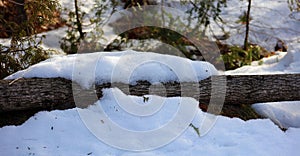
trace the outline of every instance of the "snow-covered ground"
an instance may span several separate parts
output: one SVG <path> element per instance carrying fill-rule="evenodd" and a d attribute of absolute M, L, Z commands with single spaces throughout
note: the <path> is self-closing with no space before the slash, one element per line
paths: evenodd
<path fill-rule="evenodd" d="M 295 14 L 299 14 L 299 12 L 291 12 L 288 5 L 287 1 L 283 0 L 256 0 L 252 2 L 251 14 L 252 19 L 250 22 L 250 31 L 249 42 L 257 44 L 269 50 L 274 50 L 277 39 L 280 39 L 286 42 L 290 46 L 291 43 L 295 43 L 299 44 L 300 40 L 299 37 L 300 33 L 299 28 L 300 22 L 299 18 L 293 18 L 292 15 Z M 243 12 L 247 10 L 248 1 L 241 1 L 233 0 L 231 1 L 227 1 L 228 7 L 224 9 L 221 14 L 226 24 L 224 26 L 225 30 L 229 32 L 231 36 L 226 42 L 233 44 L 237 44 L 242 45 L 244 40 L 245 32 L 245 25 L 238 23 L 239 17 Z M 220 31 L 215 24 L 212 29 L 218 34 Z"/>
<path fill-rule="evenodd" d="M 257 104 L 253 105 L 253 107 L 257 112 L 263 116 L 270 118 L 273 122 L 277 124 L 281 127 L 286 128 L 293 127 L 300 128 L 300 101 L 286 101 L 284 102 L 274 102 Z"/>
<path fill-rule="evenodd" d="M 243 121 L 237 118 L 230 118 L 219 116 L 217 121 L 210 131 L 206 135 L 199 137 L 194 129 L 190 127 L 171 143 L 157 149 L 143 152 L 135 152 L 117 149 L 110 146 L 100 141 L 89 131 L 79 115 L 77 109 L 73 109 L 61 111 L 41 112 L 32 117 L 21 126 L 7 126 L 0 129 L 0 151 L 1 155 L 73 155 L 77 156 L 86 155 L 146 155 L 150 156 L 159 155 L 196 155 L 270 155 L 298 155 L 299 151 L 300 128 L 290 128 L 285 132 L 281 131 L 274 123 L 266 119 Z M 130 117 L 123 111 L 116 111 L 121 109 L 114 97 L 113 92 L 118 91 L 115 89 L 110 89 L 105 91 L 105 96 L 98 103 L 105 107 L 106 113 L 111 116 L 116 123 L 132 130 L 141 130 L 152 129 L 158 126 L 170 119 L 168 113 L 174 111 L 174 102 L 182 98 L 168 98 L 164 99 L 168 108 L 173 108 L 172 110 L 168 109 L 163 109 L 160 115 L 144 119 L 139 117 L 138 118 Z M 192 122 L 195 127 L 200 127 L 205 115 L 201 110 L 197 110 L 194 120 Z M 119 92 L 118 96 L 121 96 L 123 100 L 129 101 L 133 98 L 142 105 L 145 105 L 142 97 L 138 97 L 126 96 Z M 135 138 L 128 140 L 123 140 L 126 136 L 119 134 L 115 139 L 121 140 L 130 145 L 135 143 Z M 147 142 L 152 139 L 159 140 L 165 136 L 155 136 L 148 138 L 145 136 L 141 143 Z M 107 124 L 99 119 L 95 124 Z M 169 129 L 169 133 L 172 133 L 172 129 Z"/>

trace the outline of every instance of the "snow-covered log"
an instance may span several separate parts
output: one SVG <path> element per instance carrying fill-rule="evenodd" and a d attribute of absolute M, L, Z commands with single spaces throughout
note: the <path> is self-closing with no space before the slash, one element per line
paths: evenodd
<path fill-rule="evenodd" d="M 198 93 L 191 89 L 189 91 L 189 86 L 196 84 L 191 83 L 179 83 L 175 82 L 163 83 L 164 87 L 152 85 L 148 82 L 144 81 L 140 81 L 135 85 L 129 85 L 129 94 L 132 95 L 140 95 L 138 96 L 149 94 L 149 87 L 155 90 L 151 92 L 151 93 L 169 97 L 176 96 L 181 96 L 181 92 L 183 89 L 186 95 L 200 99 L 200 104 L 209 104 L 211 97 L 222 97 L 221 93 L 225 90 L 218 91 L 211 96 L 211 83 L 220 81 L 220 83 L 224 83 L 224 79 L 226 76 L 226 91 L 224 104 L 227 105 L 250 104 L 264 102 L 300 100 L 300 74 L 278 74 L 276 75 L 239 75 L 213 76 L 199 82 L 200 91 Z M 41 110 L 64 109 L 75 107 L 74 98 L 73 93 L 80 94 L 83 90 L 79 87 L 74 87 L 74 82 L 72 88 L 72 81 L 62 78 L 32 78 L 28 79 L 19 79 L 15 81 L 9 80 L 0 80 L 0 112 L 32 110 Z M 101 90 L 104 88 L 117 87 L 122 90 L 128 88 L 128 84 L 102 84 L 100 85 L 96 85 L 96 94 L 99 99 L 102 95 Z"/>

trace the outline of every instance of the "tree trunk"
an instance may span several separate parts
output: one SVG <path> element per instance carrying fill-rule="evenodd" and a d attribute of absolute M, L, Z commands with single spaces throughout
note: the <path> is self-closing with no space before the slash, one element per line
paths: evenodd
<path fill-rule="evenodd" d="M 252 3 L 251 0 L 248 0 L 248 7 L 246 17 L 246 30 L 245 35 L 244 46 L 244 50 L 247 51 L 248 49 L 248 40 L 249 36 L 248 38 L 250 29 L 249 27 L 250 23 L 250 18 L 251 4 Z"/>
<path fill-rule="evenodd" d="M 196 85 L 192 83 L 183 83 L 171 82 L 162 84 L 164 87 L 156 85 L 152 85 L 148 82 L 144 81 L 140 81 L 135 85 L 129 85 L 129 93 L 126 93 L 127 84 L 112 84 L 108 83 L 106 84 L 96 85 L 96 93 L 99 99 L 102 95 L 102 88 L 118 87 L 127 94 L 140 96 L 148 94 L 150 89 L 151 94 L 170 97 L 177 96 L 188 96 L 193 97 L 199 100 L 201 104 L 209 104 L 209 102 L 220 98 L 225 94 L 224 105 L 231 105 L 250 104 L 263 102 L 286 101 L 300 100 L 300 74 L 279 74 L 277 75 L 238 75 L 214 76 L 206 79 L 199 82 L 199 90 L 198 94 L 191 88 Z M 20 79 L 15 81 L 9 80 L 0 80 L 0 113 L 15 111 L 34 110 L 48 110 L 73 108 L 75 105 L 73 94 L 85 97 L 91 96 L 87 95 L 83 96 L 79 94 L 83 92 L 80 87 L 73 87 L 78 85 L 68 80 L 61 78 L 33 78 L 29 79 Z M 221 88 L 215 87 L 213 94 L 212 91 L 211 84 L 224 84 L 226 79 L 226 87 Z M 89 90 L 94 94 L 95 90 Z M 93 104 L 89 100 L 88 104 Z M 214 100 L 210 99 L 215 96 Z"/>
<path fill-rule="evenodd" d="M 82 22 L 80 20 L 79 9 L 78 5 L 78 1 L 76 0 L 74 0 L 75 13 L 76 17 L 76 21 L 77 29 L 78 31 L 80 36 L 79 41 L 84 39 L 84 35 L 82 27 Z"/>

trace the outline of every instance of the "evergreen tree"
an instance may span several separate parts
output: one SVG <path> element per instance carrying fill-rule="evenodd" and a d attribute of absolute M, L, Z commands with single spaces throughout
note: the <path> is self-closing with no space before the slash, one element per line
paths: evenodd
<path fill-rule="evenodd" d="M 47 31 L 49 27 L 58 27 L 60 22 L 59 14 L 58 10 L 60 6 L 56 0 L 37 0 L 33 1 L 21 0 L 11 0 L 9 1 L 2 1 L 0 8 L 0 28 L 1 32 L 0 37 L 5 38 L 10 38 L 10 45 L 3 45 L 3 43 L 0 43 L 0 78 L 3 78 L 19 70 L 21 70 L 48 58 L 50 54 L 54 52 L 43 49 L 41 46 L 42 41 L 45 36 L 37 36 L 36 34 L 43 31 Z"/>

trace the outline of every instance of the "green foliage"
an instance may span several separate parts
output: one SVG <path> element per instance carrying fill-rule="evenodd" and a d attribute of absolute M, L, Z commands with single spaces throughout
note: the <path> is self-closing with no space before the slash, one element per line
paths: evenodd
<path fill-rule="evenodd" d="M 37 31 L 37 28 L 51 23 L 54 17 L 53 12 L 57 11 L 59 5 L 57 1 L 53 0 L 39 0 L 37 1 L 30 1 L 21 6 L 17 6 L 16 10 L 23 13 L 22 17 L 27 17 L 20 20 L 10 20 L 4 17 L 5 16 L 0 16 L 0 21 L 3 22 L 2 29 L 5 31 L 9 31 L 9 34 L 11 37 L 10 45 L 6 45 L 0 44 L 0 78 L 3 78 L 13 73 L 26 68 L 30 66 L 48 58 L 50 54 L 56 53 L 52 50 L 46 50 L 41 47 L 42 41 L 45 36 L 40 36 L 36 35 Z M 8 10 L 1 10 L 7 13 L 10 11 Z"/>
<path fill-rule="evenodd" d="M 238 68 L 245 65 L 250 65 L 252 61 L 256 61 L 261 59 L 266 51 L 266 50 L 257 45 L 251 45 L 247 48 L 249 49 L 246 51 L 242 48 L 238 46 L 231 46 L 229 49 L 229 51 L 222 55 L 222 58 L 225 64 L 225 68 L 228 70 L 230 70 Z"/>
<path fill-rule="evenodd" d="M 246 24 L 247 20 L 247 13 L 245 10 L 242 15 L 239 16 L 239 20 L 236 21 L 236 23 Z M 251 16 L 249 20 L 250 20 L 251 22 L 252 18 Z"/>
<path fill-rule="evenodd" d="M 0 66 L 0 78 L 3 78 L 13 73 L 18 71 L 29 67 L 48 58 L 52 54 L 58 53 L 56 51 L 52 50 L 46 50 L 44 49 L 40 46 L 42 39 L 41 37 L 38 42 L 37 36 L 33 38 L 29 37 L 22 37 L 20 41 L 16 43 L 11 43 L 15 46 L 13 47 L 8 47 L 1 45 L 0 46 L 0 61 L 1 59 Z"/>
<path fill-rule="evenodd" d="M 181 0 L 181 2 L 185 3 L 189 3 L 194 7 L 192 7 L 186 12 L 190 14 L 190 18 L 193 19 L 197 19 L 199 25 L 204 25 L 206 28 L 210 23 L 210 18 L 211 18 L 216 21 L 217 20 L 222 21 L 221 16 L 220 18 L 221 9 L 222 7 L 226 7 L 226 4 L 227 0 L 191 0 L 189 1 L 185 0 Z M 191 23 L 187 24 L 190 25 Z M 189 22 L 191 22 L 190 20 Z"/>

